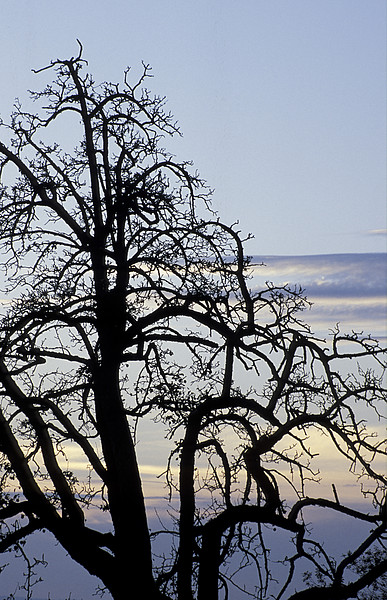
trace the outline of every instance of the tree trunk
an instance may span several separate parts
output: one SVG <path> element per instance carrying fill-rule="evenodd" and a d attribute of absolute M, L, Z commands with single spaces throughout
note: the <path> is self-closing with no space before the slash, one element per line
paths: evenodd
<path fill-rule="evenodd" d="M 215 527 L 207 526 L 202 538 L 202 546 L 200 559 L 198 583 L 198 600 L 218 600 L 219 559 L 221 539 L 222 533 L 220 527 Z"/>
<path fill-rule="evenodd" d="M 114 530 L 117 573 L 120 580 L 112 591 L 114 600 L 127 600 L 142 597 L 151 599 L 156 597 L 156 588 L 152 574 L 151 547 L 142 488 L 133 441 L 123 408 L 118 381 L 118 366 L 102 365 L 95 382 L 95 396 L 97 421 L 102 443 L 102 447 L 108 474 L 108 497 Z"/>
<path fill-rule="evenodd" d="M 179 530 L 180 534 L 179 545 L 178 576 L 177 588 L 178 590 L 178 600 L 192 600 L 192 583 L 194 536 L 195 499 L 194 482 L 195 451 L 197 443 L 197 437 L 200 424 L 200 415 L 195 413 L 190 416 L 187 426 L 180 459 L 180 507 Z"/>

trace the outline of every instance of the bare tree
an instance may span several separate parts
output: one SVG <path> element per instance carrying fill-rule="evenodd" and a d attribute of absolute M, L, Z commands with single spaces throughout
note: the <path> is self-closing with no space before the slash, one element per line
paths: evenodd
<path fill-rule="evenodd" d="M 301 289 L 268 285 L 259 291 L 249 290 L 249 262 L 236 229 L 222 224 L 209 206 L 209 191 L 187 163 L 177 162 L 162 146 L 162 138 L 179 132 L 161 97 L 153 97 L 144 86 L 149 67 L 134 86 L 126 70 L 122 86 L 107 83 L 97 86 L 89 74 L 83 74 L 82 51 L 74 59 L 53 61 L 46 69 L 56 70 L 56 81 L 31 97 L 42 107 L 33 115 L 16 103 L 9 125 L 2 125 L 0 234 L 7 287 L 0 330 L 1 551 L 7 551 L 38 530 L 50 530 L 71 557 L 102 582 L 115 600 L 133 598 L 199 600 L 231 597 L 241 584 L 238 573 L 251 566 L 255 573 L 250 593 L 256 598 L 328 598 L 350 598 L 377 581 L 386 570 L 386 557 L 349 579 L 347 573 L 367 551 L 383 547 L 386 531 L 385 478 L 379 464 L 387 453 L 382 441 L 364 420 L 365 409 L 380 421 L 385 400 L 383 350 L 374 339 L 334 331 L 329 342 L 316 338 L 299 317 L 308 304 Z M 171 512 L 178 501 L 175 518 L 160 531 L 150 531 L 137 459 L 136 428 L 145 418 L 163 422 L 172 447 L 165 474 Z M 314 433 L 325 435 L 353 472 L 373 505 L 359 511 L 339 501 L 340 488 L 327 497 L 311 496 L 307 482 L 316 479 Z M 305 515 L 312 506 L 368 524 L 368 532 L 361 544 L 337 563 L 308 532 Z M 275 531 L 287 536 L 294 549 L 283 556 L 284 579 L 276 584 L 269 544 Z M 317 572 L 317 581 L 297 593 L 292 582 L 299 565 L 309 562 Z M 96 505 L 105 511 L 111 525 L 108 534 L 86 524 L 87 508 Z M 77 460 L 89 465 L 90 480 L 78 481 L 71 461 L 76 447 Z M 170 539 L 170 555 L 151 556 L 159 535 Z M 65 145 L 51 139 L 61 133 Z M 177 460 L 178 476 L 171 465 Z"/>

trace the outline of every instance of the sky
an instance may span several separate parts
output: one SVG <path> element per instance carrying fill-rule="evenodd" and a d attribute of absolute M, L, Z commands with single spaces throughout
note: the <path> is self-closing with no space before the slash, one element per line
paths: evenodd
<path fill-rule="evenodd" d="M 251 233 L 254 237 L 245 244 L 254 264 L 265 262 L 266 268 L 253 268 L 252 287 L 267 281 L 301 283 L 314 305 L 305 317 L 316 331 L 324 335 L 338 321 L 344 329 L 363 329 L 384 338 L 386 334 L 386 254 L 387 249 L 386 184 L 386 5 L 384 0 L 183 0 L 101 1 L 22 0 L 2 3 L 0 17 L 0 116 L 6 121 L 15 98 L 27 99 L 26 89 L 41 89 L 48 81 L 49 73 L 33 74 L 32 69 L 43 67 L 56 58 L 65 59 L 78 53 L 77 38 L 81 40 L 90 70 L 98 81 L 121 81 L 125 67 L 131 65 L 134 81 L 141 71 L 141 60 L 153 66 L 153 77 L 147 85 L 153 92 L 168 97 L 168 107 L 179 122 L 184 137 L 166 141 L 166 147 L 181 160 L 193 160 L 195 167 L 214 190 L 213 205 L 225 223 L 238 223 L 243 236 Z M 96 581 L 84 576 L 81 569 L 65 561 L 62 552 L 52 543 L 48 549 L 52 565 L 43 572 L 45 583 L 39 589 L 40 597 L 61 599 L 72 590 L 72 599 L 89 598 Z M 154 443 L 143 446 L 142 469 L 149 485 L 149 504 L 160 492 L 154 487 L 157 470 Z M 14 591 L 16 571 L 5 571 L 0 578 L 0 594 Z M 47 551 L 44 541 L 36 539 L 36 548 Z"/>
<path fill-rule="evenodd" d="M 387 264 L 385 255 L 381 253 L 295 256 L 273 256 L 257 255 L 252 257 L 251 276 L 249 287 L 254 290 L 262 287 L 266 281 L 272 281 L 278 285 L 304 283 L 305 291 L 313 306 L 302 315 L 318 336 L 329 338 L 329 329 L 339 323 L 341 330 L 346 333 L 363 331 L 386 341 L 387 307 L 386 302 L 387 288 Z M 44 579 L 36 588 L 36 599 L 67 600 L 71 591 L 71 600 L 90 600 L 99 581 L 84 572 L 82 568 L 69 559 L 49 534 L 38 534 L 28 542 L 27 548 L 31 555 L 48 559 L 50 565 L 37 571 Z M 166 493 L 162 474 L 165 470 L 166 461 L 170 448 L 165 440 L 161 427 L 150 421 L 140 425 L 137 448 L 139 453 L 140 467 L 150 524 L 153 529 L 159 529 L 158 515 L 165 521 L 168 507 L 165 501 Z M 311 438 L 310 446 L 320 454 L 320 467 L 324 476 L 322 484 L 311 488 L 312 495 L 331 497 L 330 485 L 333 481 L 339 490 L 340 500 L 356 508 L 363 500 L 359 492 L 356 476 L 347 477 L 347 468 L 333 452 L 328 440 Z M 319 515 L 313 514 L 314 531 L 323 532 L 325 543 L 330 552 L 345 552 L 352 543 L 353 548 L 362 531 L 350 521 L 333 518 L 330 512 Z M 0 600 L 7 598 L 4 594 L 15 593 L 18 597 L 17 584 L 22 580 L 23 562 L 6 556 L 0 563 L 7 561 L 11 565 L 0 574 Z M 86 466 L 71 449 L 68 455 L 76 474 L 80 480 L 85 480 L 87 473 Z M 96 509 L 88 514 L 89 525 L 105 529 L 105 515 Z M 338 530 L 343 547 L 338 549 Z M 103 599 L 109 600 L 111 596 L 107 595 Z"/>
<path fill-rule="evenodd" d="M 30 70 L 48 64 L 51 59 L 71 57 L 79 52 L 75 39 L 81 39 L 89 66 L 97 81 L 120 81 L 125 67 L 130 64 L 135 79 L 144 61 L 153 67 L 154 78 L 148 83 L 151 91 L 168 97 L 168 107 L 179 121 L 184 137 L 165 144 L 181 160 L 189 158 L 214 190 L 214 206 L 226 223 L 239 221 L 242 234 L 252 233 L 255 238 L 246 245 L 250 254 L 299 255 L 368 252 L 386 252 L 386 156 L 385 145 L 386 5 L 384 0 L 212 0 L 162 0 L 134 1 L 68 0 L 65 5 L 55 0 L 21 0 L 2 4 L 0 25 L 1 81 L 0 115 L 6 119 L 15 97 L 26 98 L 26 89 L 38 89 L 47 82 L 48 72 L 35 76 Z"/>

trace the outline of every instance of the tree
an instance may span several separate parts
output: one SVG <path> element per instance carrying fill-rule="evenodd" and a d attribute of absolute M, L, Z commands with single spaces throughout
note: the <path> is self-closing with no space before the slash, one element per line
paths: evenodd
<path fill-rule="evenodd" d="M 382 419 L 384 351 L 372 338 L 333 332 L 330 342 L 316 338 L 299 317 L 308 304 L 301 289 L 269 285 L 254 293 L 248 288 L 249 266 L 237 228 L 224 225 L 210 209 L 209 192 L 189 163 L 177 162 L 161 145 L 162 137 L 179 133 L 162 97 L 154 97 L 143 87 L 150 67 L 133 86 L 126 70 L 123 86 L 107 83 L 98 86 L 84 71 L 81 45 L 78 57 L 54 61 L 39 73 L 54 68 L 57 79 L 31 98 L 44 106 L 35 114 L 24 111 L 17 102 L 9 125 L 4 125 L 0 149 L 2 178 L 0 228 L 7 296 L 0 328 L 1 551 L 8 551 L 38 530 L 49 530 L 73 559 L 99 578 L 114 599 L 142 598 L 214 599 L 240 584 L 232 570 L 254 566 L 257 598 L 328 598 L 346 598 L 376 581 L 387 568 L 386 557 L 352 582 L 346 576 L 348 569 L 369 550 L 382 545 L 386 531 L 385 478 L 377 465 L 387 450 L 356 412 L 360 406 Z M 163 423 L 172 447 L 165 473 L 171 507 L 178 498 L 177 516 L 160 531 L 150 531 L 138 463 L 136 430 L 146 418 Z M 370 496 L 375 509 L 360 511 L 341 503 L 335 490 L 334 499 L 310 496 L 307 481 L 316 479 L 309 439 L 313 432 L 324 433 L 358 476 L 365 495 Z M 336 564 L 309 534 L 303 516 L 309 508 L 317 506 L 368 524 L 370 531 L 357 549 Z M 281 531 L 294 543 L 294 552 L 282 558 L 288 570 L 283 582 L 271 593 L 274 578 L 266 538 Z M 320 578 L 311 591 L 296 592 L 291 583 L 299 561 L 317 568 Z M 111 531 L 103 532 L 86 524 L 87 508 L 96 505 L 106 512 Z M 74 449 L 91 471 L 89 481 L 78 481 L 71 463 Z M 152 558 L 152 545 L 162 535 L 170 540 L 170 554 Z M 350 359 L 375 363 L 353 373 L 347 369 Z M 49 137 L 59 132 L 66 138 L 63 148 Z M 177 460 L 178 476 L 172 466 Z"/>

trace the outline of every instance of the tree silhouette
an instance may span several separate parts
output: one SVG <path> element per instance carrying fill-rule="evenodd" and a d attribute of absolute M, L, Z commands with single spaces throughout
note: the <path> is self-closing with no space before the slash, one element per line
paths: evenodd
<path fill-rule="evenodd" d="M 187 163 L 177 162 L 162 146 L 162 137 L 180 133 L 162 98 L 152 96 L 144 86 L 150 67 L 133 86 L 126 70 L 123 85 L 105 83 L 97 86 L 89 74 L 83 74 L 82 46 L 77 57 L 53 61 L 46 69 L 56 70 L 56 81 L 31 96 L 41 107 L 36 114 L 25 112 L 17 102 L 9 124 L 2 124 L 0 233 L 7 293 L 0 328 L 0 361 L 1 551 L 8 551 L 37 530 L 49 530 L 73 559 L 98 578 L 116 600 L 132 598 L 198 600 L 233 597 L 234 590 L 243 587 L 238 574 L 254 569 L 253 598 L 328 598 L 350 598 L 377 581 L 387 569 L 387 559 L 380 554 L 386 532 L 385 479 L 380 464 L 387 451 L 365 420 L 365 411 L 383 419 L 383 350 L 373 338 L 333 331 L 329 342 L 316 338 L 299 317 L 308 304 L 301 289 L 270 284 L 258 291 L 249 290 L 249 265 L 237 229 L 224 225 L 211 210 L 208 189 Z M 157 532 L 149 529 L 137 455 L 136 430 L 146 418 L 163 424 L 172 451 L 164 469 L 172 519 Z M 369 502 L 363 511 L 340 502 L 340 487 L 325 498 L 311 495 L 307 483 L 317 478 L 314 462 L 317 435 L 325 435 L 356 475 Z M 305 526 L 309 509 L 317 507 L 368 525 L 364 540 L 338 563 L 333 560 Z M 294 549 L 283 556 L 283 581 L 277 584 L 268 546 L 275 532 L 285 536 Z M 317 579 L 297 593 L 292 582 L 299 563 L 317 570 Z M 111 530 L 103 532 L 86 524 L 91 505 L 104 509 Z M 378 548 L 378 563 L 363 561 L 363 570 L 350 580 L 346 574 L 368 552 Z M 152 547 L 161 536 L 169 540 L 170 553 L 152 557 Z M 74 457 L 89 468 L 90 478 L 80 482 L 75 475 Z M 62 148 L 56 140 L 59 131 L 64 140 Z"/>

